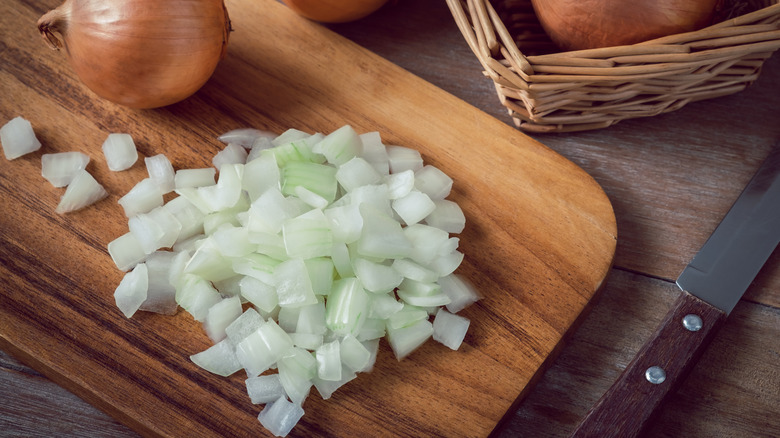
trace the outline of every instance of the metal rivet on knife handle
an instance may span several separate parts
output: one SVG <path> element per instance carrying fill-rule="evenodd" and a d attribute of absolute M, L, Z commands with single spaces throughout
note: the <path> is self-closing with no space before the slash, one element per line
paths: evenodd
<path fill-rule="evenodd" d="M 663 368 L 656 366 L 652 366 L 645 371 L 645 376 L 648 381 L 653 384 L 659 384 L 663 383 L 666 379 L 666 374 Z"/>
<path fill-rule="evenodd" d="M 683 318 L 682 323 L 685 328 L 691 332 L 695 332 L 701 329 L 703 325 L 702 319 L 698 315 L 692 314 L 688 314 Z"/>

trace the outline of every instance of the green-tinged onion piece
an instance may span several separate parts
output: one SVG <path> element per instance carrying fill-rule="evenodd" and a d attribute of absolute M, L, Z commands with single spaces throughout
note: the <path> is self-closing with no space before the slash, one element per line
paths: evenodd
<path fill-rule="evenodd" d="M 358 134 L 348 124 L 327 135 L 291 129 L 274 138 L 263 131 L 238 129 L 223 136 L 228 145 L 213 158 L 215 168 L 171 170 L 168 159 L 161 155 L 146 159 L 149 176 L 119 200 L 128 218 L 129 231 L 107 245 L 117 267 L 126 273 L 115 294 L 120 309 L 128 317 L 138 310 L 170 314 L 180 307 L 201 323 L 214 346 L 190 356 L 195 365 L 226 377 L 244 369 L 250 402 L 266 405 L 257 418 L 268 430 L 279 436 L 287 435 L 303 414 L 302 406 L 313 386 L 324 400 L 330 398 L 338 388 L 373 368 L 381 338 L 385 338 L 399 361 L 432 338 L 455 350 L 464 342 L 470 320 L 455 314 L 480 298 L 474 287 L 454 273 L 464 258 L 456 234 L 466 226 L 463 211 L 448 197 L 454 181 L 434 166 L 424 165 L 419 152 L 406 146 L 385 146 L 377 132 Z"/>

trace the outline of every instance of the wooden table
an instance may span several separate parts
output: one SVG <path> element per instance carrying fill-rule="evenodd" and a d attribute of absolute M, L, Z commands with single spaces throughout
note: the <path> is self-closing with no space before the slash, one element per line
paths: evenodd
<path fill-rule="evenodd" d="M 513 416 L 499 430 L 497 436 L 559 437 L 567 435 L 624 368 L 679 294 L 673 281 L 704 242 L 773 145 L 780 139 L 780 55 L 769 59 L 759 80 L 747 90 L 732 96 L 692 104 L 676 112 L 651 118 L 626 121 L 601 131 L 533 136 L 588 171 L 603 187 L 612 202 L 618 222 L 619 239 L 614 267 L 598 302 Z M 652 437 L 780 437 L 780 254 L 773 255 L 685 384 L 664 408 L 648 435 Z M 365 20 L 330 28 L 507 123 L 512 123 L 456 27 L 444 2 L 397 0 Z M 134 436 L 136 434 L 8 355 L 0 351 L 0 436 Z"/>

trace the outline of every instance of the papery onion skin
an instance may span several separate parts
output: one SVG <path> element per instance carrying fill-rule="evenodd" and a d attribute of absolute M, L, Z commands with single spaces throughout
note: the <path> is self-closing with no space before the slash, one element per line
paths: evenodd
<path fill-rule="evenodd" d="M 532 0 L 536 15 L 547 34 L 562 50 L 577 50 L 635 44 L 655 38 L 673 34 L 698 30 L 711 24 L 717 7 L 723 0 Z"/>
<path fill-rule="evenodd" d="M 38 22 L 38 29 L 45 41 L 54 49 L 64 48 L 73 69 L 81 81 L 98 96 L 127 107 L 143 109 L 161 107 L 178 102 L 192 95 L 204 85 L 226 53 L 230 28 L 228 12 L 222 0 L 66 0 L 61 6 L 42 16 Z"/>
<path fill-rule="evenodd" d="M 288 7 L 300 15 L 312 20 L 324 23 L 344 23 L 354 21 L 365 17 L 376 11 L 385 4 L 389 0 L 282 0 Z"/>

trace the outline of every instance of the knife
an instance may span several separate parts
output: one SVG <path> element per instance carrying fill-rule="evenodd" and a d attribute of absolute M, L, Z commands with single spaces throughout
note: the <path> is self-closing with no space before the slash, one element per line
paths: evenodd
<path fill-rule="evenodd" d="M 643 431 L 664 399 L 680 384 L 774 250 L 780 240 L 780 145 L 776 145 L 713 233 L 676 281 L 682 292 L 651 338 L 647 341 L 614 384 L 597 402 L 571 435 L 577 438 L 637 437 Z"/>

